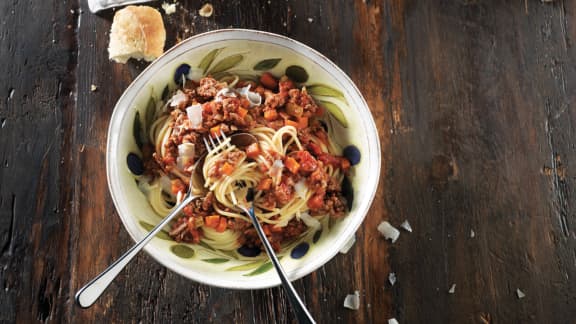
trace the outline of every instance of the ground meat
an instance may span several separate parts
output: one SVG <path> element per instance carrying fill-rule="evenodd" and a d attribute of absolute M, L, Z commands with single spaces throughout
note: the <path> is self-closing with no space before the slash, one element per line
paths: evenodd
<path fill-rule="evenodd" d="M 223 89 L 224 85 L 220 83 L 216 80 L 212 78 L 202 78 L 199 85 L 196 89 L 196 93 L 200 96 L 206 98 L 211 98 L 215 97 L 218 92 L 222 89 Z"/>
<path fill-rule="evenodd" d="M 293 218 L 286 226 L 281 228 L 281 230 L 274 229 L 275 225 L 269 224 L 263 224 L 263 229 L 273 249 L 278 253 L 281 249 L 281 245 L 297 238 L 307 230 L 307 226 L 301 221 Z M 258 247 L 262 248 L 262 243 L 256 231 L 253 227 L 251 227 L 244 230 L 241 243 L 249 247 Z"/>

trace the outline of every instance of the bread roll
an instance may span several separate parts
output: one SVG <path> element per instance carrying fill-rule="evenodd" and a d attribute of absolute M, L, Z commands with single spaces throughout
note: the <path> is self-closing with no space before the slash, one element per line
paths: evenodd
<path fill-rule="evenodd" d="M 126 63 L 129 58 L 142 59 L 148 61 L 152 61 L 163 53 L 166 36 L 166 32 L 164 26 L 161 14 L 155 9 L 147 6 L 128 6 L 115 13 L 111 27 L 109 47 L 108 50 L 110 59 L 120 63 Z"/>

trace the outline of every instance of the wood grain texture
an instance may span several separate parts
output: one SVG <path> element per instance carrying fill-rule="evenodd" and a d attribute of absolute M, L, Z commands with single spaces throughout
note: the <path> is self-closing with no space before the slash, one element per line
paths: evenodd
<path fill-rule="evenodd" d="M 200 17 L 197 12 L 204 1 L 181 0 L 176 14 L 164 16 L 167 29 L 167 49 L 187 37 L 209 30 L 232 27 L 260 29 L 286 35 L 315 48 L 339 65 L 356 83 L 369 104 L 380 133 L 383 160 L 379 192 L 351 250 L 294 284 L 319 323 L 385 323 L 393 316 L 403 323 L 575 323 L 576 315 L 576 225 L 574 208 L 576 147 L 574 143 L 576 60 L 576 2 L 563 0 L 545 4 L 538 0 L 498 1 L 466 0 L 412 1 L 408 0 L 322 1 L 214 0 L 214 17 Z M 194 283 L 160 266 L 145 253 L 137 256 L 92 308 L 84 310 L 73 305 L 74 292 L 129 248 L 132 243 L 117 214 L 107 189 L 105 161 L 107 126 L 116 100 L 147 64 L 131 61 L 125 65 L 109 62 L 106 51 L 113 10 L 91 15 L 85 1 L 46 1 L 1 1 L 0 60 L 5 64 L 0 84 L 0 285 L 0 322 L 229 323 L 295 323 L 286 295 L 280 288 L 252 291 L 227 290 Z M 408 219 L 415 232 L 403 232 L 395 244 L 384 241 L 375 228 L 384 219 L 397 226 Z M 343 308 L 343 297 L 359 289 L 362 304 L 358 312 Z M 387 280 L 389 272 L 395 272 L 399 281 L 392 287 Z M 527 295 L 519 300 L 516 289 Z M 454 295 L 447 292 L 456 283 Z"/>

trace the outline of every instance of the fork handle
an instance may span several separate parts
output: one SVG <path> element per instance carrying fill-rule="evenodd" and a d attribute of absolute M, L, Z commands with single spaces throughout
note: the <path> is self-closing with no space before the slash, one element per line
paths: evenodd
<path fill-rule="evenodd" d="M 126 252 L 105 270 L 79 290 L 75 296 L 76 303 L 83 308 L 89 308 L 100 296 L 114 279 L 143 247 L 188 204 L 197 197 L 193 195 L 188 194 L 181 203 L 140 241 Z"/>
<path fill-rule="evenodd" d="M 316 323 L 291 283 L 288 279 L 277 257 L 260 224 L 255 215 L 252 205 L 248 210 L 248 213 L 271 261 L 277 271 L 283 286 L 287 292 L 288 298 L 296 315 L 298 322 L 302 324 L 307 323 L 315 324 Z"/>

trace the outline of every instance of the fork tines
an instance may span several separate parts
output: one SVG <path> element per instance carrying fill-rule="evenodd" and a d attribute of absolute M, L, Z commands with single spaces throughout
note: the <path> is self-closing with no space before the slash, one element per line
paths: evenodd
<path fill-rule="evenodd" d="M 210 135 L 203 138 L 204 143 L 209 152 L 216 150 L 216 148 L 220 146 L 227 140 L 227 136 L 225 134 L 221 129 L 220 132 L 219 136 L 214 136 Z"/>

